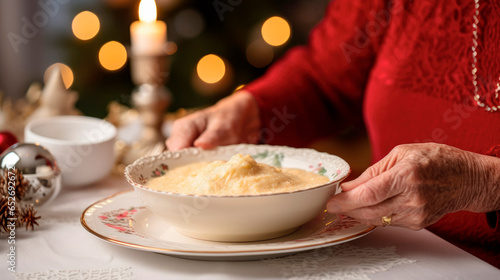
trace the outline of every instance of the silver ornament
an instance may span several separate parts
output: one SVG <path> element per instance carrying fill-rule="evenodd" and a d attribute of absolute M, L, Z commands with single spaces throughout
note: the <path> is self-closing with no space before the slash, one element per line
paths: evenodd
<path fill-rule="evenodd" d="M 27 143 L 20 143 L 10 147 L 0 155 L 0 169 L 2 176 L 5 170 L 11 171 L 14 168 L 21 172 L 25 179 L 29 181 L 29 186 L 21 203 L 26 203 L 36 207 L 45 204 L 57 196 L 61 188 L 61 173 L 51 153 L 45 148 L 37 144 Z M 4 179 L 8 181 L 9 177 Z"/>

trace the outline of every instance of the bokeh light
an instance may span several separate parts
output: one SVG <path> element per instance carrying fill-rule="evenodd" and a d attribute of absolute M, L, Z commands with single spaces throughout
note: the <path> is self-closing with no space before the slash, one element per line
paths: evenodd
<path fill-rule="evenodd" d="M 74 76 L 73 72 L 70 67 L 65 64 L 61 63 L 55 63 L 53 64 L 47 68 L 44 74 L 44 82 L 47 83 L 54 68 L 58 67 L 60 70 L 65 88 L 67 89 L 73 84 L 74 80 Z"/>
<path fill-rule="evenodd" d="M 99 31 L 100 27 L 100 22 L 98 16 L 93 13 L 89 11 L 83 11 L 74 17 L 72 24 L 72 29 L 73 33 L 78 39 L 83 40 L 87 40 L 91 39 L 96 36 Z"/>
<path fill-rule="evenodd" d="M 103 45 L 99 51 L 99 61 L 102 67 L 110 71 L 114 71 L 119 69 L 123 67 L 127 60 L 127 52 L 125 47 L 120 43 L 116 41 L 110 41 Z"/>
<path fill-rule="evenodd" d="M 234 92 L 236 92 L 240 90 L 244 87 L 245 87 L 245 84 L 242 84 L 238 86 L 234 89 Z"/>
<path fill-rule="evenodd" d="M 209 83 L 201 78 L 196 68 L 193 72 L 192 81 L 193 87 L 197 93 L 203 96 L 208 96 L 212 98 L 226 94 L 232 90 L 234 77 L 234 70 L 230 62 L 222 57 L 215 56 L 222 60 L 224 64 L 224 71 L 222 77 L 218 81 L 213 83 Z M 220 68 L 220 65 L 216 67 L 207 67 L 211 70 L 208 71 L 212 73 L 215 68 Z M 219 61 L 217 64 L 221 63 Z"/>
<path fill-rule="evenodd" d="M 174 21 L 174 26 L 178 33 L 182 36 L 186 38 L 193 38 L 197 36 L 202 32 L 205 27 L 205 23 L 203 18 L 201 14 L 197 11 L 192 9 L 186 9 L 181 11 L 175 16 Z"/>
<path fill-rule="evenodd" d="M 290 26 L 286 20 L 282 18 L 277 16 L 273 16 L 265 21 L 262 26 L 261 31 L 263 39 L 271 46 L 280 46 L 287 42 L 290 37 L 291 31 Z"/>
<path fill-rule="evenodd" d="M 200 59 L 197 65 L 197 73 L 200 79 L 205 82 L 210 84 L 219 82 L 224 76 L 226 71 L 226 67 L 224 61 L 218 56 L 213 54 L 209 54 Z"/>
<path fill-rule="evenodd" d="M 259 68 L 264 67 L 270 64 L 274 57 L 274 52 L 272 47 L 261 39 L 256 40 L 249 45 L 246 50 L 246 57 L 248 62 L 253 66 Z"/>
<path fill-rule="evenodd" d="M 171 41 L 166 43 L 166 48 L 165 53 L 168 55 L 172 55 L 176 53 L 178 49 L 177 44 L 174 42 Z"/>

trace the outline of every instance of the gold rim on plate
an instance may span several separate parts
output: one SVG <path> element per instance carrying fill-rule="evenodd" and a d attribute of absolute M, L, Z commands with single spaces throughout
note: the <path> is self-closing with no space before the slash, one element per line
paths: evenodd
<path fill-rule="evenodd" d="M 111 234 L 103 232 L 89 224 L 86 218 L 91 216 L 95 219 L 94 211 L 102 211 L 117 199 L 127 199 L 134 190 L 129 190 L 116 193 L 100 200 L 90 205 L 81 214 L 80 221 L 83 227 L 89 232 L 99 238 L 110 243 L 134 249 L 154 252 L 181 257 L 197 257 L 207 258 L 228 257 L 238 256 L 243 257 L 249 257 L 258 255 L 263 258 L 278 254 L 294 253 L 309 250 L 321 248 L 342 243 L 356 239 L 368 234 L 377 227 L 369 225 L 364 225 L 358 230 L 347 236 L 340 238 L 335 238 L 334 234 L 329 237 L 317 238 L 317 242 L 315 242 L 314 234 L 307 236 L 301 236 L 301 239 L 312 238 L 308 244 L 303 245 L 299 245 L 299 239 L 288 241 L 295 241 L 298 246 L 283 246 L 278 248 L 258 249 L 260 242 L 238 243 L 238 245 L 242 244 L 255 247 L 255 249 L 221 251 L 199 250 L 190 250 L 167 248 L 159 241 L 157 246 L 140 245 L 141 241 L 157 241 L 146 236 L 138 235 L 133 236 L 138 242 L 129 242 L 120 240 L 119 234 Z M 206 241 L 212 244 L 220 244 L 226 247 L 236 243 L 227 243 Z M 281 237 L 270 240 L 266 240 L 266 245 L 273 244 L 268 242 L 273 240 L 277 241 L 277 245 L 284 242 L 278 242 Z M 129 205 L 129 207 L 136 206 L 143 206 L 138 197 L 136 205 Z M 128 219 L 130 224 L 132 219 Z M 135 231 L 133 227 L 129 228 Z M 107 203 L 110 199 L 111 203 Z"/>

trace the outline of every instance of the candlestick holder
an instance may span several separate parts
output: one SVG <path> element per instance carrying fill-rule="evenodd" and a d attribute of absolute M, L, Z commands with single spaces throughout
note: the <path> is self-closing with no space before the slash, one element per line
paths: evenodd
<path fill-rule="evenodd" d="M 132 81 L 137 87 L 133 90 L 131 98 L 132 104 L 138 112 L 140 120 L 142 124 L 142 130 L 138 140 L 132 144 L 124 160 L 130 163 L 141 156 L 158 154 L 165 149 L 165 138 L 161 130 L 165 111 L 170 104 L 172 99 L 171 94 L 167 87 L 164 85 L 168 79 L 169 73 L 169 66 L 167 53 L 153 55 L 141 54 L 130 53 Z"/>

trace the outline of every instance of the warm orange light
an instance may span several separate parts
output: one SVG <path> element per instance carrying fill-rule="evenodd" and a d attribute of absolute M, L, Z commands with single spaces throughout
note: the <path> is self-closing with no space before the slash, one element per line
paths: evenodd
<path fill-rule="evenodd" d="M 156 21 L 157 17 L 157 9 L 156 4 L 154 0 L 141 0 L 139 7 L 139 17 L 140 21 L 147 22 L 152 22 Z"/>
<path fill-rule="evenodd" d="M 216 83 L 220 81 L 224 76 L 226 71 L 226 67 L 224 61 L 218 56 L 213 54 L 209 54 L 200 59 L 197 65 L 197 74 L 201 80 L 207 83 Z"/>
<path fill-rule="evenodd" d="M 274 16 L 266 20 L 262 26 L 261 31 L 263 39 L 271 46 L 278 46 L 282 45 L 287 42 L 290 36 L 291 32 L 288 22 L 284 19 L 278 16 Z"/>
<path fill-rule="evenodd" d="M 178 48 L 176 43 L 174 42 L 168 42 L 166 48 L 166 54 L 168 55 L 172 55 L 176 53 Z"/>
<path fill-rule="evenodd" d="M 83 40 L 87 40 L 91 39 L 96 36 L 99 31 L 100 27 L 100 22 L 97 16 L 93 13 L 89 11 L 83 11 L 74 17 L 72 24 L 72 29 L 73 33 L 78 39 Z"/>
<path fill-rule="evenodd" d="M 47 68 L 44 74 L 44 80 L 46 84 L 54 68 L 59 67 L 62 78 L 66 89 L 67 89 L 73 84 L 74 80 L 74 76 L 73 72 L 70 67 L 62 63 L 55 63 L 53 64 Z"/>
<path fill-rule="evenodd" d="M 274 57 L 274 52 L 272 46 L 271 46 L 262 40 L 260 39 L 253 42 L 247 47 L 246 54 L 247 59 L 249 63 L 255 67 L 259 68 L 264 67 L 270 64 Z"/>
<path fill-rule="evenodd" d="M 102 66 L 103 67 L 108 70 L 113 71 L 117 70 L 123 67 L 127 60 L 127 55 L 126 48 L 120 43 L 116 41 L 110 41 L 102 46 L 99 52 L 99 61 Z"/>
<path fill-rule="evenodd" d="M 242 85 L 237 86 L 234 91 L 235 92 L 241 89 L 246 85 L 244 84 L 240 84 Z"/>

